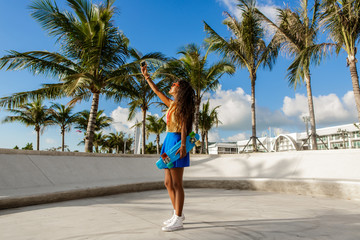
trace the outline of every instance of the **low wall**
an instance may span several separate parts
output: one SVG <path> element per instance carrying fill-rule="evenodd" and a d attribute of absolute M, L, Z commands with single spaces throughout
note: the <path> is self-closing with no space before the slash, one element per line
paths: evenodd
<path fill-rule="evenodd" d="M 158 155 L 124 155 L 50 152 L 0 149 L 0 209 L 89 197 L 127 192 L 159 189 L 163 189 L 163 171 L 158 170 L 154 164 L 158 160 Z M 282 192 L 300 194 L 328 196 L 356 200 L 360 200 L 360 149 L 346 150 L 312 151 L 272 153 L 259 153 L 235 155 L 191 155 L 191 167 L 186 169 L 184 178 L 186 187 L 194 187 L 231 188 Z"/>

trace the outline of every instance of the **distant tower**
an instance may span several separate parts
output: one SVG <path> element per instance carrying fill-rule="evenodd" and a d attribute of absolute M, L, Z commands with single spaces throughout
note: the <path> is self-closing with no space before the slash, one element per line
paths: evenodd
<path fill-rule="evenodd" d="M 135 139 L 134 144 L 134 154 L 140 154 L 141 146 L 141 133 L 140 126 L 136 126 L 135 129 L 134 134 L 135 135 L 134 138 Z M 136 125 L 138 124 L 138 122 L 136 119 Z"/>

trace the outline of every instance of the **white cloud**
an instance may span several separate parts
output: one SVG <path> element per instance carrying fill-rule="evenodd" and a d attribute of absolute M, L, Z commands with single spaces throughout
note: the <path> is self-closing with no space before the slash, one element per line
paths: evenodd
<path fill-rule="evenodd" d="M 251 96 L 245 93 L 242 88 L 238 88 L 234 90 L 222 90 L 220 86 L 212 95 L 208 94 L 204 95 L 203 102 L 207 101 L 207 98 L 210 98 L 210 108 L 215 108 L 213 107 L 219 106 L 218 111 L 219 119 L 222 123 L 217 127 L 221 130 L 226 130 L 247 131 L 251 129 Z M 265 129 L 271 126 L 278 127 L 286 125 L 293 124 L 293 122 L 280 111 L 272 111 L 268 108 L 256 106 L 257 129 Z"/>
<path fill-rule="evenodd" d="M 113 119 L 112 127 L 117 131 L 121 131 L 131 135 L 134 134 L 135 128 L 130 128 L 135 125 L 136 121 L 141 122 L 142 122 L 142 112 L 140 111 L 137 112 L 132 120 L 128 120 L 129 112 L 129 108 L 123 108 L 119 106 L 117 106 L 119 107 L 112 111 L 110 115 Z M 151 114 L 151 112 L 147 111 L 147 116 L 152 115 L 159 117 L 159 115 L 157 114 Z M 105 129 L 104 133 L 107 134 L 113 131 L 110 130 L 106 131 Z"/>
<path fill-rule="evenodd" d="M 54 139 L 50 138 L 46 138 L 45 140 L 46 144 L 52 144 L 50 145 L 56 144 L 57 141 Z"/>
<path fill-rule="evenodd" d="M 212 94 L 206 93 L 203 98 L 203 103 L 210 99 L 210 109 L 220 105 L 218 109 L 219 120 L 223 123 L 217 128 L 209 131 L 209 141 L 213 142 L 218 141 L 231 142 L 250 138 L 251 126 L 251 96 L 245 93 L 242 88 L 224 90 L 220 87 Z M 269 126 L 271 129 L 271 136 L 284 134 L 295 131 L 302 131 L 304 127 L 303 116 L 308 116 L 308 108 L 307 97 L 303 94 L 296 94 L 294 98 L 286 96 L 284 99 L 282 108 L 274 111 L 262 106 L 256 106 L 256 112 L 257 134 L 260 137 L 269 135 Z M 349 91 L 342 98 L 333 93 L 321 96 L 313 96 L 315 111 L 316 122 L 318 127 L 356 122 L 357 120 L 357 114 L 353 92 Z M 241 132 L 234 135 L 224 137 L 225 132 Z"/>
<path fill-rule="evenodd" d="M 218 111 L 219 119 L 222 123 L 218 128 L 227 130 L 234 129 L 246 129 L 251 121 L 250 106 L 251 97 L 244 92 L 242 88 L 237 88 L 234 90 L 222 90 L 220 86 L 211 97 L 209 94 L 204 96 L 203 101 L 204 103 L 210 96 L 210 108 L 215 108 L 213 107 L 219 106 Z"/>
<path fill-rule="evenodd" d="M 267 17 L 272 21 L 275 23 L 277 22 L 277 13 L 278 15 L 277 8 L 279 8 L 280 7 L 274 4 L 270 1 L 269 0 L 267 4 L 260 4 L 257 6 L 260 11 Z"/>
<path fill-rule="evenodd" d="M 356 111 L 357 111 L 355 102 L 354 93 L 353 91 L 349 91 L 343 96 L 342 100 L 344 103 L 347 109 L 352 112 L 356 115 Z"/>
<path fill-rule="evenodd" d="M 236 0 L 216 0 L 219 2 L 225 5 L 227 8 L 230 14 L 234 16 L 238 19 L 240 19 L 241 15 L 241 11 L 240 10 L 237 6 L 237 4 L 238 4 Z"/>
<path fill-rule="evenodd" d="M 282 110 L 286 116 L 291 116 L 289 117 L 298 116 L 303 114 L 306 112 L 308 112 L 307 107 L 307 97 L 304 95 L 300 94 L 296 94 L 294 99 L 287 96 L 284 98 Z"/>
<path fill-rule="evenodd" d="M 357 120 L 354 96 L 352 91 L 348 91 L 342 98 L 342 100 L 335 94 L 332 93 L 328 95 L 318 96 L 313 96 L 316 123 L 321 124 L 336 124 L 353 122 Z M 295 98 L 285 97 L 284 100 L 282 109 L 285 115 L 291 117 L 295 117 L 302 121 L 302 116 L 309 116 L 307 96 L 300 94 L 296 94 Z"/>
<path fill-rule="evenodd" d="M 235 142 L 243 140 L 249 139 L 250 136 L 248 134 L 244 133 L 238 133 L 238 134 L 228 137 L 225 139 L 222 140 L 225 142 Z"/>
<path fill-rule="evenodd" d="M 210 130 L 208 134 L 208 138 L 209 142 L 217 142 L 221 141 L 221 138 L 218 130 Z"/>
<path fill-rule="evenodd" d="M 118 107 L 118 108 L 112 111 L 110 115 L 113 119 L 113 121 L 112 125 L 115 129 L 116 131 L 120 131 L 125 132 L 128 134 L 133 134 L 134 130 L 135 129 L 130 129 L 131 127 L 135 125 L 137 119 L 138 122 L 142 121 L 142 114 L 141 112 L 137 112 L 132 120 L 128 121 L 129 109 L 127 108 L 123 108 L 119 106 Z"/>
<path fill-rule="evenodd" d="M 208 132 L 209 142 L 236 142 L 242 140 L 248 139 L 251 136 L 245 133 L 239 133 L 228 137 L 222 138 L 220 135 L 220 131 L 217 129 L 213 129 Z"/>
<path fill-rule="evenodd" d="M 273 1 L 267 0 L 265 1 L 258 1 L 257 6 L 258 9 L 266 16 L 271 20 L 275 22 L 277 17 L 277 10 L 275 10 L 279 7 L 272 2 Z M 231 15 L 235 16 L 238 19 L 242 18 L 241 17 L 241 11 L 237 6 L 239 1 L 235 0 L 216 0 L 219 2 L 225 5 Z"/>

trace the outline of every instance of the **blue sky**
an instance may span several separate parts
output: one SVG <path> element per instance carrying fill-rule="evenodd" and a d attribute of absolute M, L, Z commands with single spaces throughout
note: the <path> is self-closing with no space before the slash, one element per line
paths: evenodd
<path fill-rule="evenodd" d="M 178 57 L 177 52 L 180 47 L 190 43 L 201 44 L 206 35 L 203 29 L 203 21 L 205 21 L 222 36 L 229 37 L 229 33 L 222 23 L 224 19 L 223 11 L 227 11 L 234 15 L 239 14 L 233 0 L 157 0 L 153 1 L 141 0 L 118 0 L 114 3 L 118 10 L 114 20 L 116 24 L 130 40 L 130 45 L 144 54 L 159 51 L 170 57 Z M 295 90 L 289 86 L 286 78 L 286 70 L 293 59 L 282 53 L 272 71 L 259 69 L 257 76 L 256 89 L 257 124 L 258 137 L 265 135 L 270 127 L 273 133 L 300 132 L 306 128 L 300 117 L 306 115 L 308 110 L 305 86 L 299 87 Z M 324 60 L 320 66 L 311 67 L 312 86 L 315 108 L 317 127 L 323 127 L 356 122 L 357 118 L 349 70 L 346 66 L 346 54 L 342 53 L 338 56 L 334 55 Z M 247 70 L 239 68 L 234 76 L 225 76 L 220 80 L 221 85 L 217 91 L 205 95 L 204 102 L 209 98 L 212 106 L 221 105 L 219 112 L 222 125 L 210 132 L 210 141 L 233 141 L 247 139 L 250 135 L 251 124 L 250 109 L 250 83 Z M 21 52 L 36 50 L 58 51 L 59 46 L 55 44 L 55 40 L 49 36 L 31 16 L 28 7 L 31 1 L 2 1 L 0 11 L 0 56 L 5 55 L 7 50 L 15 50 Z M 0 90 L 0 97 L 8 96 L 12 93 L 36 89 L 45 83 L 55 83 L 57 79 L 49 79 L 42 76 L 34 76 L 26 71 L 10 71 L 0 70 L 0 80 L 3 86 Z M 29 141 L 36 145 L 36 135 L 32 127 L 27 127 L 17 123 L 0 124 L 1 135 L 0 142 L 0 148 L 12 148 L 16 145 L 23 148 Z M 126 122 L 128 109 L 126 101 L 119 104 L 101 98 L 99 109 L 104 109 L 107 116 L 112 116 L 116 123 L 104 132 L 122 131 L 133 132 L 128 129 L 134 122 Z M 46 129 L 41 137 L 40 149 L 44 149 L 61 146 L 60 128 L 53 126 Z M 259 9 L 274 19 L 276 7 L 281 7 L 284 3 L 296 8 L 297 1 L 285 1 L 263 0 L 258 2 Z M 77 146 L 83 137 L 73 129 L 66 136 L 66 142 L 72 150 L 83 151 L 84 146 Z M 79 111 L 90 108 L 90 102 L 82 102 L 73 109 Z M 6 110 L 0 109 L 0 120 L 4 119 L 9 114 Z M 62 9 L 68 9 L 64 0 L 56 1 Z M 151 108 L 149 114 L 160 114 L 159 109 Z M 211 59 L 213 61 L 221 59 L 216 54 L 212 54 Z M 69 99 L 55 100 L 66 105 Z M 327 41 L 326 36 L 322 35 L 320 41 Z M 154 137 L 150 137 L 149 141 L 153 141 Z M 140 111 L 137 116 L 140 120 Z"/>

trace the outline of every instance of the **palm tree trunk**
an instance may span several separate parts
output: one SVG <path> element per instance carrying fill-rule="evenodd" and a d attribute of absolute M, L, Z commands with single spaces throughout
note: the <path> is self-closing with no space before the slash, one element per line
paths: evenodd
<path fill-rule="evenodd" d="M 198 94 L 195 98 L 195 108 L 194 121 L 195 129 L 195 133 L 199 133 L 199 112 L 201 101 L 200 94 Z M 193 149 L 193 154 L 196 154 L 196 145 Z"/>
<path fill-rule="evenodd" d="M 255 88 L 256 74 L 252 74 L 250 75 L 251 81 L 251 105 L 252 123 L 252 139 L 253 151 L 256 152 L 258 151 L 256 141 L 256 120 L 255 103 Z"/>
<path fill-rule="evenodd" d="M 160 136 L 158 133 L 156 138 L 157 144 L 157 154 L 161 153 L 160 152 L 160 144 L 159 146 L 160 140 Z"/>
<path fill-rule="evenodd" d="M 98 153 L 99 153 L 99 146 L 96 144 L 94 144 L 95 152 Z"/>
<path fill-rule="evenodd" d="M 89 121 L 87 127 L 87 129 L 85 141 L 85 152 L 92 152 L 93 150 L 94 131 L 95 127 L 97 113 L 98 109 L 99 99 L 99 93 L 93 93 L 93 96 L 91 108 L 89 117 Z"/>
<path fill-rule="evenodd" d="M 39 151 L 40 139 L 40 129 L 36 129 L 37 135 L 37 151 Z"/>
<path fill-rule="evenodd" d="M 202 132 L 201 137 L 202 137 L 201 148 L 201 152 L 202 154 L 206 151 L 204 149 L 205 147 L 205 132 Z"/>
<path fill-rule="evenodd" d="M 62 136 L 62 152 L 64 152 L 65 138 L 65 130 L 62 126 L 61 132 Z"/>
<path fill-rule="evenodd" d="M 144 144 L 146 144 L 145 140 L 146 128 L 146 109 L 142 109 L 143 116 L 142 129 L 142 154 L 145 154 L 145 149 L 146 145 Z"/>
<path fill-rule="evenodd" d="M 359 80 L 358 75 L 357 68 L 356 64 L 357 60 L 354 55 L 354 57 L 350 58 L 349 56 L 348 59 L 352 59 L 347 61 L 349 61 L 349 65 L 351 76 L 352 83 L 353 87 L 354 96 L 357 109 L 359 122 L 360 122 L 360 95 Z"/>
<path fill-rule="evenodd" d="M 307 91 L 308 103 L 310 119 L 311 131 L 312 149 L 313 150 L 317 150 L 316 128 L 315 119 L 314 108 L 312 92 L 311 85 L 311 81 L 310 74 L 311 73 L 307 72 L 305 74 L 305 79 Z"/>
<path fill-rule="evenodd" d="M 206 131 L 205 134 L 206 148 L 206 154 L 209 154 L 208 147 L 208 131 Z"/>

